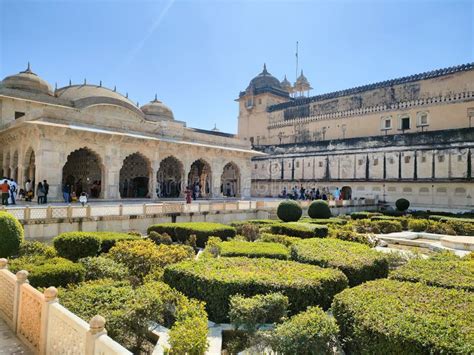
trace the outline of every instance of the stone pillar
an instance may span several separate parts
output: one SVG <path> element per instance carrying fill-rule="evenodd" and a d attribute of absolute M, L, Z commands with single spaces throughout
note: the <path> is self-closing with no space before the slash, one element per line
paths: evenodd
<path fill-rule="evenodd" d="M 36 167 L 35 172 L 34 190 L 36 195 L 36 187 L 40 181 L 47 180 L 49 185 L 48 202 L 56 200 L 62 201 L 62 167 L 60 157 L 60 152 L 40 150 L 36 153 L 35 162 Z"/>
<path fill-rule="evenodd" d="M 95 354 L 95 342 L 100 336 L 108 334 L 105 328 L 105 322 L 106 324 L 105 318 L 99 315 L 95 315 L 90 321 L 89 324 L 90 328 L 86 336 L 86 354 Z"/>
<path fill-rule="evenodd" d="M 155 161 L 154 160 L 151 164 L 151 170 L 149 180 L 149 193 L 151 200 L 154 200 L 158 198 L 156 193 L 157 185 L 157 173 L 159 169 L 159 162 Z"/>

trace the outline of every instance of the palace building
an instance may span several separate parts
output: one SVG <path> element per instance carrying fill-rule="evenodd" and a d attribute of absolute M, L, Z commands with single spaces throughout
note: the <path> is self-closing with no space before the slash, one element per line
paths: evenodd
<path fill-rule="evenodd" d="M 246 90 L 239 94 L 238 137 L 249 142 L 258 150 L 268 155 L 253 157 L 252 172 L 252 195 L 257 196 L 278 196 L 284 188 L 290 189 L 296 185 L 312 188 L 342 189 L 346 198 L 374 198 L 390 203 L 401 197 L 409 199 L 414 206 L 433 208 L 473 209 L 473 203 L 474 123 L 474 63 L 471 63 L 310 97 L 311 84 L 302 72 L 293 85 L 285 77 L 281 82 L 269 73 L 265 65 L 262 72 L 251 80 Z"/>
<path fill-rule="evenodd" d="M 32 71 L 29 65 L 25 71 L 6 77 L 0 83 L 0 176 L 12 177 L 22 188 L 27 180 L 31 180 L 35 187 L 40 181 L 47 180 L 50 187 L 49 200 L 61 200 L 65 185 L 77 194 L 85 191 L 90 197 L 106 199 L 182 197 L 187 186 L 193 188 L 202 198 L 231 197 L 249 197 L 251 190 L 251 157 L 259 153 L 251 150 L 249 142 L 215 130 L 205 130 L 186 127 L 185 123 L 174 119 L 172 110 L 156 98 L 152 102 L 140 107 L 114 89 L 86 83 L 54 89 L 44 80 Z"/>

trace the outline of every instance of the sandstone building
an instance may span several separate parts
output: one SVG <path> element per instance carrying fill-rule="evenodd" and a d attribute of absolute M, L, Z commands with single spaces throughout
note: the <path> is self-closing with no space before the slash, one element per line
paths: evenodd
<path fill-rule="evenodd" d="M 343 189 L 347 198 L 372 198 L 392 202 L 402 196 L 408 198 L 415 206 L 472 209 L 474 193 L 472 175 L 474 138 L 474 63 L 473 63 L 315 96 L 308 96 L 312 86 L 302 72 L 293 86 L 285 77 L 282 82 L 270 74 L 265 65 L 262 72 L 251 80 L 247 88 L 239 96 L 238 137 L 252 143 L 256 149 L 269 154 L 253 158 L 252 175 L 252 193 L 256 196 L 277 196 L 283 189 L 302 185 L 306 188 L 325 187 L 332 191 L 338 187 Z"/>
<path fill-rule="evenodd" d="M 154 199 L 164 197 L 182 197 L 186 186 L 198 186 L 202 197 L 220 197 L 224 196 L 249 197 L 251 189 L 251 157 L 259 153 L 251 150 L 249 142 L 242 141 L 229 134 L 186 127 L 185 123 L 174 119 L 172 111 L 155 97 L 153 101 L 141 107 L 116 91 L 99 85 L 86 84 L 72 85 L 53 90 L 48 83 L 32 71 L 29 65 L 25 71 L 6 77 L 0 83 L 0 175 L 14 178 L 22 188 L 27 180 L 32 180 L 35 186 L 40 181 L 47 180 L 50 186 L 49 200 L 61 200 L 63 186 L 70 186 L 77 193 L 84 191 L 94 198 L 111 199 L 148 197 Z"/>

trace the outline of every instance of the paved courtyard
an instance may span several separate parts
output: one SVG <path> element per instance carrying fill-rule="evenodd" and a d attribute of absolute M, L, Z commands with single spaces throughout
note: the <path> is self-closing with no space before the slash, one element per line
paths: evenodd
<path fill-rule="evenodd" d="M 33 354 L 15 335 L 4 321 L 0 318 L 0 355 L 13 354 Z"/>

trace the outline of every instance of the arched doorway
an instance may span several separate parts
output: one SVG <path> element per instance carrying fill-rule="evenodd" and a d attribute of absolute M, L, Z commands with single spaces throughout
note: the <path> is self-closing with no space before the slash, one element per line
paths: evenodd
<path fill-rule="evenodd" d="M 240 196 L 240 174 L 238 166 L 234 162 L 230 162 L 225 165 L 221 178 L 221 192 L 224 196 L 229 197 L 236 197 Z"/>
<path fill-rule="evenodd" d="M 352 190 L 350 186 L 343 186 L 341 190 L 341 195 L 343 200 L 348 200 L 352 199 Z"/>
<path fill-rule="evenodd" d="M 159 169 L 157 173 L 157 187 L 156 194 L 158 198 L 176 198 L 180 196 L 182 191 L 182 185 L 184 170 L 183 165 L 176 157 L 170 156 L 161 161 Z"/>
<path fill-rule="evenodd" d="M 32 186 L 35 186 L 35 174 L 36 170 L 35 163 L 35 155 L 34 151 L 30 148 L 27 152 L 25 156 L 24 171 L 24 179 L 23 183 L 26 183 L 29 179 L 32 184 Z"/>
<path fill-rule="evenodd" d="M 103 169 L 100 157 L 93 151 L 87 148 L 81 148 L 74 151 L 68 156 L 66 163 L 63 168 L 62 183 L 70 186 L 71 193 L 73 193 L 78 197 L 82 192 L 86 192 L 90 198 L 97 198 L 101 197 L 102 187 L 102 171 Z"/>
<path fill-rule="evenodd" d="M 141 198 L 150 197 L 149 192 L 149 178 L 151 169 L 148 161 L 144 156 L 139 153 L 133 153 L 125 158 L 121 169 L 119 181 L 121 198 Z"/>
<path fill-rule="evenodd" d="M 188 175 L 188 186 L 192 189 L 194 198 L 202 197 L 205 198 L 210 196 L 211 190 L 211 169 L 209 163 L 202 159 L 199 159 L 192 163 L 190 171 Z"/>

